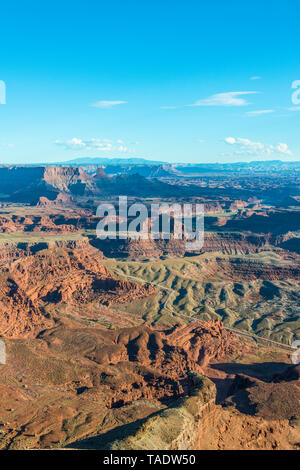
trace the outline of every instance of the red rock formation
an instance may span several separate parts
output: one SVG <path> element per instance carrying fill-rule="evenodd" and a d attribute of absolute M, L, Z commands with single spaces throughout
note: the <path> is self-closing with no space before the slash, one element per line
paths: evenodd
<path fill-rule="evenodd" d="M 240 342 L 233 334 L 224 330 L 220 322 L 195 323 L 182 327 L 176 327 L 171 330 L 161 331 L 146 325 L 138 327 L 120 329 L 115 331 L 94 329 L 75 329 L 70 324 L 64 323 L 42 334 L 38 337 L 47 343 L 54 354 L 61 354 L 65 350 L 74 355 L 80 355 L 89 359 L 100 366 L 101 371 L 107 373 L 113 368 L 121 377 L 106 382 L 111 388 L 107 393 L 107 400 L 110 396 L 109 406 L 122 400 L 123 404 L 141 398 L 145 398 L 164 401 L 169 397 L 184 395 L 188 389 L 189 381 L 189 372 L 196 371 L 203 372 L 209 361 L 229 357 L 240 347 Z M 99 377 L 95 376 L 85 393 L 94 393 L 99 385 Z M 126 377 L 126 381 L 122 377 L 124 373 Z M 113 385 L 118 382 L 118 386 Z"/>
<path fill-rule="evenodd" d="M 36 205 L 37 207 L 52 208 L 56 206 L 61 206 L 66 207 L 70 206 L 74 204 L 74 199 L 70 194 L 62 192 L 60 192 L 57 196 L 55 200 L 50 200 L 46 197 L 41 196 L 38 201 Z"/>
<path fill-rule="evenodd" d="M 88 305 L 91 301 L 106 305 L 117 303 L 127 302 L 133 299 L 146 296 L 156 292 L 151 285 L 139 285 L 133 282 L 116 280 L 101 263 L 102 254 L 90 247 L 89 253 L 82 250 L 71 250 L 63 249 L 43 250 L 32 256 L 28 256 L 11 263 L 8 268 L 4 267 L 1 274 L 2 279 L 0 297 L 0 327 L 6 336 L 15 337 L 33 335 L 54 324 L 54 317 L 45 314 L 45 308 L 49 305 L 59 305 L 64 304 L 81 306 Z"/>

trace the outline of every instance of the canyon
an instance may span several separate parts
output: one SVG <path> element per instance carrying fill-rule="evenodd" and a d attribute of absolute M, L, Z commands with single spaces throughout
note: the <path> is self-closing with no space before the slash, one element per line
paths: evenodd
<path fill-rule="evenodd" d="M 221 166 L 126 164 L 35 166 L 1 166 L 0 171 L 0 339 L 5 343 L 7 362 L 0 365 L 0 449 L 6 449 L 185 449 L 300 449 L 300 397 L 299 366 L 292 363 L 293 342 L 300 339 L 300 186 L 297 166 L 275 164 Z M 97 239 L 97 206 L 102 202 L 116 204 L 119 195 L 128 195 L 130 203 L 200 203 L 205 207 L 204 247 L 193 253 L 186 251 L 185 240 L 169 239 Z"/>

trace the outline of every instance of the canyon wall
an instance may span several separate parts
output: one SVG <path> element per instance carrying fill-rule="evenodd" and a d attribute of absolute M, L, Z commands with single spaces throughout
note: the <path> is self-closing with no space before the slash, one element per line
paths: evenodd
<path fill-rule="evenodd" d="M 199 374 L 191 373 L 192 387 L 190 392 L 190 396 L 177 400 L 169 407 L 159 412 L 145 420 L 128 436 L 108 443 L 107 448 L 113 450 L 150 450 L 155 448 L 157 450 L 191 450 L 199 447 L 199 438 L 202 419 L 215 407 L 216 389 L 212 381 L 206 377 Z"/>

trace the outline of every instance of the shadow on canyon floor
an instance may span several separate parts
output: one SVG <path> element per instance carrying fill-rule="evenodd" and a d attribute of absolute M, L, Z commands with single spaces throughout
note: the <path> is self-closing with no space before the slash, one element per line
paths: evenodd
<path fill-rule="evenodd" d="M 259 379 L 265 382 L 269 382 L 276 374 L 284 372 L 288 368 L 293 364 L 289 364 L 282 362 L 264 362 L 262 363 L 254 363 L 250 364 L 236 363 L 224 363 L 212 364 L 209 366 L 213 369 L 222 371 L 229 374 L 244 374 L 250 377 L 254 378 Z"/>

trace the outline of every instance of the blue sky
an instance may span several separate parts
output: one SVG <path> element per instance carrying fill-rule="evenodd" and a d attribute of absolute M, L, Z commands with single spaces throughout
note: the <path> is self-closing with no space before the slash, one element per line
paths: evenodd
<path fill-rule="evenodd" d="M 6 104 L 0 104 L 0 162 L 15 163 L 55 162 L 81 157 L 137 157 L 176 162 L 201 162 L 262 160 L 267 159 L 300 160 L 299 128 L 300 124 L 300 70 L 299 49 L 300 37 L 298 0 L 281 1 L 199 0 L 102 0 L 37 2 L 28 0 L 8 2 L 0 7 L 0 78 L 6 85 Z"/>

